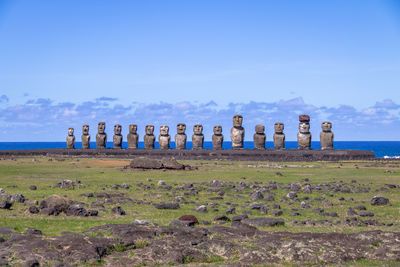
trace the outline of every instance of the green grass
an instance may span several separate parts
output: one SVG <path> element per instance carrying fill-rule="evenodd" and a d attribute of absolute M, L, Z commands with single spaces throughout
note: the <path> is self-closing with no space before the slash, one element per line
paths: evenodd
<path fill-rule="evenodd" d="M 394 231 L 400 231 L 398 223 L 392 227 L 348 227 L 341 224 L 337 226 L 318 225 L 314 226 L 294 225 L 289 222 L 293 220 L 318 220 L 322 219 L 335 220 L 343 220 L 346 216 L 347 207 L 358 205 L 363 201 L 368 210 L 376 213 L 374 218 L 386 223 L 399 221 L 400 213 L 400 198 L 399 189 L 391 189 L 387 192 L 373 192 L 386 184 L 400 184 L 400 162 L 364 162 L 360 161 L 332 163 L 322 162 L 298 163 L 248 162 L 206 161 L 187 161 L 183 163 L 197 166 L 199 170 L 187 171 L 167 171 L 155 170 L 147 171 L 123 169 L 130 161 L 115 159 L 94 159 L 70 158 L 60 161 L 46 157 L 36 157 L 34 162 L 31 158 L 21 158 L 0 160 L 0 185 L 8 194 L 21 193 L 28 199 L 40 201 L 52 194 L 62 195 L 70 199 L 87 203 L 91 203 L 96 198 L 88 198 L 81 195 L 93 192 L 123 192 L 128 197 L 146 202 L 171 202 L 174 196 L 183 195 L 183 191 L 177 191 L 174 195 L 172 191 L 156 190 L 159 179 L 176 188 L 186 183 L 208 183 L 214 179 L 235 182 L 243 181 L 247 183 L 276 181 L 285 184 L 293 182 L 302 182 L 307 177 L 311 184 L 342 181 L 346 183 L 356 180 L 358 184 L 369 185 L 371 192 L 354 194 L 332 192 L 324 197 L 335 205 L 324 208 L 326 212 L 338 212 L 339 218 L 324 217 L 309 210 L 302 211 L 297 203 L 290 206 L 278 200 L 288 192 L 282 190 L 274 190 L 276 203 L 280 204 L 285 213 L 280 217 L 287 222 L 285 226 L 273 228 L 264 227 L 259 229 L 268 231 L 315 232 L 352 232 L 376 229 Z M 245 201 L 253 202 L 246 197 L 253 191 L 249 188 L 240 194 L 245 198 L 238 198 L 236 193 L 229 189 L 225 193 L 223 200 L 208 200 L 216 194 L 205 190 L 194 196 L 184 196 L 187 201 L 193 201 L 198 204 L 214 202 L 220 204 L 218 212 L 199 213 L 195 212 L 196 203 L 182 204 L 179 210 L 157 210 L 150 204 L 127 203 L 120 206 L 128 213 L 125 217 L 112 214 L 109 210 L 116 205 L 106 204 L 106 212 L 100 212 L 98 217 L 70 217 L 63 214 L 55 217 L 31 214 L 26 211 L 28 207 L 21 203 L 15 203 L 12 210 L 0 210 L 0 226 L 13 226 L 22 233 L 26 227 L 38 228 L 46 235 L 57 235 L 65 231 L 80 232 L 96 226 L 112 223 L 129 223 L 135 219 L 143 219 L 166 226 L 173 220 L 185 214 L 194 214 L 201 220 L 212 221 L 215 216 L 223 213 L 230 206 L 225 203 L 238 204 L 235 211 L 239 214 L 248 209 L 243 207 Z M 383 208 L 369 205 L 370 199 L 379 193 L 390 199 L 391 205 Z M 81 180 L 80 188 L 71 190 L 53 187 L 63 179 Z M 124 183 L 131 184 L 131 189 L 112 190 L 111 185 Z M 298 193 L 299 198 L 307 196 L 311 199 L 322 195 L 318 193 L 307 194 Z M 300 216 L 294 217 L 290 216 L 290 208 L 299 208 Z M 137 183 L 149 185 L 153 184 L 155 189 L 143 190 Z M 310 201 L 311 207 L 322 207 L 322 202 Z M 252 216 L 270 216 L 261 214 L 254 210 Z M 35 191 L 27 189 L 34 184 L 39 189 Z M 354 204 L 348 199 L 352 197 L 359 204 Z M 15 184 L 16 188 L 6 187 Z M 343 196 L 345 201 L 337 200 Z M 393 173 L 384 173 L 390 169 Z M 283 175 L 277 176 L 277 171 Z"/>

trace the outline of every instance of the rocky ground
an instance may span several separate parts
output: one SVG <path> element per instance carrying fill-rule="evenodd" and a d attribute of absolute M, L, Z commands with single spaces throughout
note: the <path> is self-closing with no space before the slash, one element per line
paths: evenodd
<path fill-rule="evenodd" d="M 164 163 L 155 171 L 139 171 L 130 168 L 135 164 L 117 163 L 119 167 L 113 166 L 103 173 L 124 175 L 129 178 L 114 179 L 125 183 L 110 183 L 110 180 L 95 178 L 65 179 L 53 178 L 33 184 L 30 178 L 23 183 L 16 180 L 3 182 L 0 192 L 0 235 L 0 265 L 47 266 L 68 266 L 95 265 L 113 266 L 176 265 L 182 264 L 199 265 L 247 266 L 253 264 L 296 264 L 300 265 L 357 264 L 360 260 L 370 263 L 400 265 L 400 227 L 399 223 L 400 191 L 397 165 L 373 165 L 366 163 L 326 165 L 325 170 L 314 165 L 282 165 L 273 167 L 259 164 L 233 165 L 210 163 L 201 163 L 194 166 Z M 369 178 L 372 173 L 384 177 L 377 181 Z M 52 166 L 64 165 L 70 169 L 71 162 L 62 162 Z M 74 170 L 74 174 L 84 170 L 88 166 L 84 165 Z M 340 179 L 331 177 L 337 172 L 344 173 Z M 51 234 L 50 229 L 60 229 L 56 234 Z M 171 171 L 171 165 L 177 167 L 178 171 Z M 21 165 L 16 164 L 15 168 L 21 170 Z M 182 175 L 187 179 L 174 178 Z M 264 171 L 269 175 L 263 179 Z M 247 177 L 237 175 L 246 173 Z M 149 164 L 141 162 L 148 168 Z M 339 168 L 349 168 L 344 171 Z"/>

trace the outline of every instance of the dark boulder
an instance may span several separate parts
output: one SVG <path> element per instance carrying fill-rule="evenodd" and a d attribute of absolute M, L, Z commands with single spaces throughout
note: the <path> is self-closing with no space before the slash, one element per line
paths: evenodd
<path fill-rule="evenodd" d="M 154 203 L 153 206 L 157 209 L 179 209 L 180 207 L 181 206 L 177 203 Z"/>
<path fill-rule="evenodd" d="M 389 199 L 381 196 L 374 196 L 371 200 L 371 205 L 385 205 L 389 204 Z"/>
<path fill-rule="evenodd" d="M 2 200 L 4 201 L 0 201 L 0 209 L 11 209 L 12 206 L 12 202 L 6 201 L 8 200 Z"/>
<path fill-rule="evenodd" d="M 112 213 L 119 215 L 126 215 L 126 212 L 119 206 L 115 207 L 113 207 L 111 211 L 112 211 Z"/>
<path fill-rule="evenodd" d="M 272 218 L 260 217 L 256 217 L 258 218 L 250 218 L 242 220 L 242 223 L 244 223 L 257 226 L 278 226 L 283 225 L 285 224 L 284 220 L 280 219 Z"/>

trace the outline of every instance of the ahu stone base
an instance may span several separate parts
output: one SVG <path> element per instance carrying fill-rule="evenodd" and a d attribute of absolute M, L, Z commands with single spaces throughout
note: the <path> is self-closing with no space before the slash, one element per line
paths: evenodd
<path fill-rule="evenodd" d="M 62 156 L 85 157 L 107 157 L 118 158 L 149 157 L 157 159 L 167 157 L 173 157 L 178 160 L 222 160 L 245 161 L 329 161 L 356 160 L 370 160 L 375 159 L 373 151 L 351 150 L 299 150 L 295 149 L 277 150 L 268 149 L 264 150 L 245 149 L 235 150 L 214 150 L 210 149 L 202 150 L 182 150 L 170 149 L 164 150 L 154 149 L 150 150 L 142 149 L 35 149 L 31 150 L 4 150 L 0 151 L 0 157 L 19 156 Z"/>

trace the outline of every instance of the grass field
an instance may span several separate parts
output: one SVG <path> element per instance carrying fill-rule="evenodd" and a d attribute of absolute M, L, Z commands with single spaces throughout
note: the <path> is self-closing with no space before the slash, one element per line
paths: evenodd
<path fill-rule="evenodd" d="M 400 185 L 400 161 L 391 161 L 341 162 L 335 163 L 320 162 L 300 163 L 244 162 L 212 161 L 188 161 L 182 162 L 199 168 L 195 170 L 185 171 L 140 170 L 124 169 L 130 161 L 121 159 L 100 159 L 35 157 L 35 158 L 0 159 L 0 186 L 9 194 L 23 194 L 27 199 L 40 201 L 53 194 L 62 195 L 69 199 L 89 204 L 96 199 L 83 196 L 84 193 L 115 192 L 125 193 L 127 197 L 144 202 L 143 204 L 129 203 L 121 205 L 127 214 L 123 216 L 112 214 L 109 209 L 117 204 L 105 204 L 106 209 L 96 217 L 73 217 L 62 214 L 58 216 L 48 216 L 37 214 L 30 214 L 23 203 L 14 203 L 12 210 L 0 210 L 0 225 L 13 227 L 22 232 L 27 227 L 39 229 L 46 235 L 57 235 L 64 231 L 84 231 L 94 226 L 112 223 L 129 223 L 135 219 L 143 219 L 166 226 L 173 220 L 185 214 L 195 214 L 198 219 L 212 222 L 215 216 L 223 213 L 233 204 L 237 204 L 237 214 L 248 209 L 245 202 L 254 202 L 242 196 L 248 196 L 253 191 L 250 187 L 238 194 L 231 189 L 226 191 L 222 201 L 209 200 L 216 194 L 204 190 L 193 196 L 185 194 L 186 204 L 181 204 L 181 208 L 176 210 L 156 210 L 151 203 L 164 202 L 173 202 L 173 197 L 184 194 L 178 190 L 159 190 L 158 181 L 161 180 L 175 188 L 181 187 L 184 183 L 208 184 L 215 179 L 227 182 L 237 183 L 241 181 L 249 185 L 261 182 L 265 184 L 274 181 L 285 185 L 295 182 L 303 183 L 306 177 L 313 186 L 322 183 L 346 183 L 350 185 L 368 187 L 371 191 L 364 193 L 352 193 L 330 192 L 326 194 L 315 192 L 311 194 L 298 193 L 299 198 L 307 196 L 311 199 L 322 196 L 334 205 L 330 207 L 323 207 L 321 202 L 310 201 L 311 208 L 322 207 L 328 212 L 337 212 L 340 217 L 328 219 L 342 221 L 346 216 L 347 207 L 362 204 L 375 214 L 374 218 L 384 223 L 394 223 L 393 226 L 373 226 L 351 227 L 340 224 L 331 226 L 320 225 L 312 226 L 296 225 L 289 222 L 293 220 L 318 220 L 326 218 L 308 209 L 298 211 L 302 215 L 294 217 L 290 215 L 290 210 L 300 206 L 296 203 L 290 206 L 285 202 L 278 202 L 288 192 L 281 189 L 275 190 L 275 203 L 279 203 L 284 212 L 281 218 L 285 220 L 285 226 L 262 229 L 267 231 L 314 232 L 353 232 L 377 229 L 389 231 L 400 231 L 400 188 L 390 189 L 384 184 Z M 371 206 L 370 201 L 374 195 L 381 195 L 390 199 L 390 206 Z M 53 187 L 64 179 L 81 180 L 74 189 L 62 189 Z M 197 213 L 194 209 L 199 205 L 219 202 L 218 211 L 210 210 L 206 213 Z M 131 184 L 129 189 L 112 189 L 113 184 Z M 272 216 L 255 210 L 250 217 Z M 30 190 L 29 185 L 36 185 L 38 190 Z M 138 183 L 150 186 L 145 190 Z M 342 196 L 345 200 L 339 201 Z"/>

